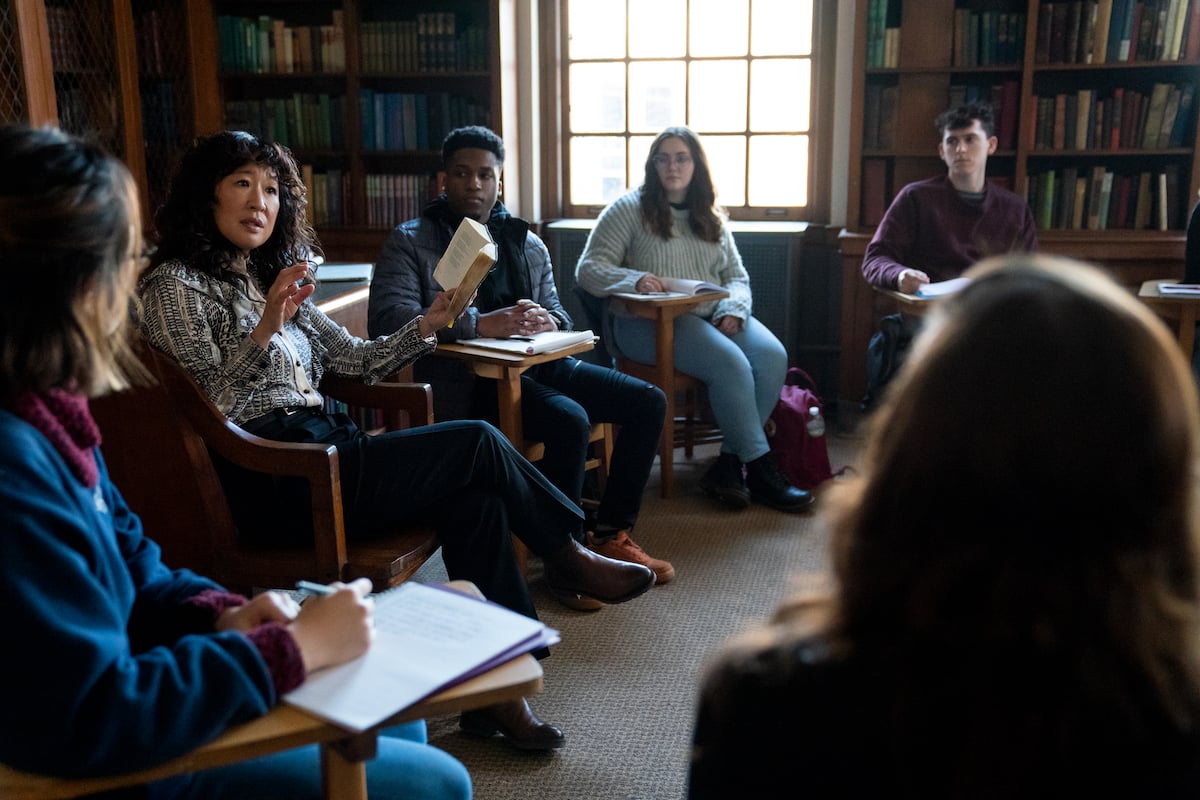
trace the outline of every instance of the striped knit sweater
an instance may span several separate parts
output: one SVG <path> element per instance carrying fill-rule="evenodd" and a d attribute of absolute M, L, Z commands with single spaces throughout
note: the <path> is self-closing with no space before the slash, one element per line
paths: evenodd
<path fill-rule="evenodd" d="M 635 292 L 638 279 L 649 273 L 664 277 L 710 281 L 730 291 L 730 296 L 722 301 L 698 304 L 692 312 L 706 319 L 731 315 L 746 321 L 751 316 L 752 304 L 749 278 L 728 228 L 723 226 L 720 243 L 704 242 L 688 226 L 686 210 L 673 209 L 672 237 L 667 241 L 651 232 L 643 222 L 639 198 L 640 190 L 635 189 L 618 198 L 603 211 L 590 235 L 576 269 L 577 281 L 583 289 L 596 296 L 606 296 L 615 292 Z"/>

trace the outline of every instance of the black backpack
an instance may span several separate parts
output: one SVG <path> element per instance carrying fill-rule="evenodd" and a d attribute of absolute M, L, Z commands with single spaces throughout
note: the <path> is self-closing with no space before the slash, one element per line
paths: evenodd
<path fill-rule="evenodd" d="M 905 314 L 892 314 L 884 317 L 880 323 L 880 329 L 872 336 L 867 349 L 866 364 L 867 390 L 862 402 L 862 410 L 871 411 L 880 399 L 886 386 L 900 369 L 907 357 L 912 341 L 922 324 L 921 317 Z"/>

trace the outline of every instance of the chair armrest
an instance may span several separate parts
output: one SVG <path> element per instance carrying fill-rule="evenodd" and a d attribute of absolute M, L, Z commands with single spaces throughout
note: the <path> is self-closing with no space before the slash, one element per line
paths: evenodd
<path fill-rule="evenodd" d="M 318 560 L 332 574 L 339 574 L 347 559 L 337 448 L 332 444 L 278 442 L 251 434 L 228 420 L 207 397 L 187 372 L 169 356 L 147 348 L 152 372 L 163 383 L 188 424 L 203 442 L 195 446 L 209 448 L 234 464 L 249 470 L 276 475 L 303 478 L 310 486 L 314 540 Z M 193 459 L 208 457 L 204 454 L 192 454 Z"/>
<path fill-rule="evenodd" d="M 384 410 L 389 430 L 431 424 L 433 420 L 432 389 L 428 383 L 407 383 L 383 381 L 369 385 L 360 380 L 333 375 L 324 375 L 320 388 L 324 394 L 355 406 Z"/>

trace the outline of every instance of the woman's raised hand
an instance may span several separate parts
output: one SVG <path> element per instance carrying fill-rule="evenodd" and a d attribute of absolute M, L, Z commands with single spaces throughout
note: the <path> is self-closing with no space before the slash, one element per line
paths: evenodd
<path fill-rule="evenodd" d="M 303 302 L 315 291 L 315 284 L 300 285 L 310 266 L 305 262 L 281 270 L 273 283 L 266 293 L 266 305 L 259 323 L 251 333 L 251 338 L 265 349 L 273 335 L 281 330 L 284 324 L 294 316 Z"/>

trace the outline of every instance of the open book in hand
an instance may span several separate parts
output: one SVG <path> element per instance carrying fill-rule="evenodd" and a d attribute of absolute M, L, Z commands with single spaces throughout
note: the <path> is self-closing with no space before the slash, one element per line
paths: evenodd
<path fill-rule="evenodd" d="M 447 249 L 435 267 L 433 277 L 445 290 L 457 288 L 449 309 L 452 320 L 460 316 L 470 302 L 478 287 L 494 265 L 497 257 L 496 247 L 487 228 L 475 220 L 464 217 L 457 229 Z"/>
<path fill-rule="evenodd" d="M 540 353 L 554 352 L 582 342 L 591 342 L 596 338 L 591 330 L 582 331 L 547 331 L 525 336 L 515 336 L 500 338 L 483 337 L 460 340 L 460 344 L 480 347 L 525 355 L 532 355 Z"/>
<path fill-rule="evenodd" d="M 667 291 L 657 292 L 648 292 L 616 293 L 612 296 L 636 299 L 658 296 L 692 296 L 715 292 L 722 292 L 726 291 L 723 287 L 707 281 L 675 278 L 658 277 Z"/>
<path fill-rule="evenodd" d="M 435 693 L 468 680 L 522 654 L 558 642 L 558 633 L 538 621 L 454 590 L 410 581 L 374 596 L 375 639 L 366 654 L 350 662 L 312 673 L 302 685 L 283 696 L 284 702 L 347 729 L 359 732 L 384 721 L 398 712 Z"/>

